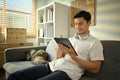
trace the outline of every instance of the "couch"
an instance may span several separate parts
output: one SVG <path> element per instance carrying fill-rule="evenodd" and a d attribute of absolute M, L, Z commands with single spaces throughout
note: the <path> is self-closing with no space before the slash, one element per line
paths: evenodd
<path fill-rule="evenodd" d="M 120 80 L 120 41 L 115 41 L 103 40 L 102 42 L 101 40 L 104 50 L 104 55 L 105 59 L 102 64 L 100 72 L 98 74 L 94 74 L 87 71 L 85 71 L 85 75 L 84 73 L 83 77 L 84 78 L 84 76 L 88 78 L 88 79 L 82 79 L 85 80 L 89 80 L 90 77 L 91 78 L 94 80 Z M 45 50 L 47 46 L 38 46 L 36 47 L 32 46 L 30 47 L 26 47 L 16 48 L 12 48 L 6 49 L 4 53 L 5 57 L 5 63 L 3 67 L 5 69 L 6 73 L 6 78 L 8 75 L 9 74 L 18 70 L 33 66 L 36 66 L 32 64 L 31 65 L 31 61 L 27 61 L 25 60 L 26 52 L 28 52 L 32 49 L 37 49 L 35 50 L 43 49 Z M 54 56 L 50 54 L 49 55 L 51 59 L 51 57 L 54 58 Z M 9 68 L 12 66 L 14 68 Z"/>

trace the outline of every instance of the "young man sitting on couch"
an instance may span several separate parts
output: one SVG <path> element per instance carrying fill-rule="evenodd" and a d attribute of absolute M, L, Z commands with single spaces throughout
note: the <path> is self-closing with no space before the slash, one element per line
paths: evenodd
<path fill-rule="evenodd" d="M 68 48 L 62 45 L 63 44 L 58 44 L 57 51 L 56 51 L 57 53 L 56 60 L 52 61 L 51 62 L 47 64 L 43 64 L 36 66 L 25 69 L 19 71 L 13 72 L 15 73 L 10 74 L 7 80 L 79 80 L 83 74 L 85 70 L 89 71 L 93 73 L 98 73 L 100 69 L 101 63 L 104 59 L 103 54 L 103 48 L 101 42 L 90 34 L 89 27 L 91 23 L 91 14 L 89 12 L 85 11 L 81 11 L 74 16 L 74 17 L 76 32 L 75 36 L 70 38 L 69 39 L 72 45 L 73 46 L 77 53 L 77 54 L 78 55 L 74 54 L 72 47 Z"/>

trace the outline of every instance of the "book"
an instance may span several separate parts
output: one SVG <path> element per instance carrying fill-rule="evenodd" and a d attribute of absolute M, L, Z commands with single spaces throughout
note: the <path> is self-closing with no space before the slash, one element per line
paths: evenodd
<path fill-rule="evenodd" d="M 73 49 L 75 54 L 77 55 L 77 52 L 76 52 L 68 38 L 54 38 L 54 39 L 56 42 L 61 44 L 67 47 L 67 48 L 71 48 L 69 47 L 70 45 Z"/>

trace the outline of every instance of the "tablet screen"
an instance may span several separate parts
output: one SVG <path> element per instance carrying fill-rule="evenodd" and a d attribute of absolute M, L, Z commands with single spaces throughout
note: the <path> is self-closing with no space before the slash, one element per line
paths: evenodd
<path fill-rule="evenodd" d="M 73 49 L 75 54 L 77 55 L 76 51 L 75 50 L 70 42 L 68 38 L 54 38 L 54 40 L 58 43 L 60 43 L 69 48 L 70 45 Z"/>

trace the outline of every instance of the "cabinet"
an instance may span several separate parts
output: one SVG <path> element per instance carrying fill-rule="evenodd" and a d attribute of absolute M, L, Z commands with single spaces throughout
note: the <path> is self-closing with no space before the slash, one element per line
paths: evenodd
<path fill-rule="evenodd" d="M 0 67 L 1 69 L 4 63 L 4 50 L 8 48 L 19 47 L 29 46 L 33 46 L 33 43 L 0 43 Z"/>
<path fill-rule="evenodd" d="M 48 43 L 51 39 L 51 38 L 56 37 L 68 37 L 68 28 L 69 24 L 68 26 L 69 20 L 69 16 L 68 18 L 69 14 L 68 16 L 69 12 L 67 11 L 69 11 L 69 7 L 60 3 L 54 2 L 52 3 L 51 3 L 47 5 L 46 5 L 43 7 L 37 9 L 37 28 L 38 38 L 37 36 L 38 45 L 47 45 Z"/>
<path fill-rule="evenodd" d="M 6 39 L 6 43 L 25 43 L 27 39 L 26 34 L 26 29 L 24 28 L 6 28 L 6 36 L 7 34 Z M 14 41 L 13 42 L 13 40 L 14 40 Z"/>

